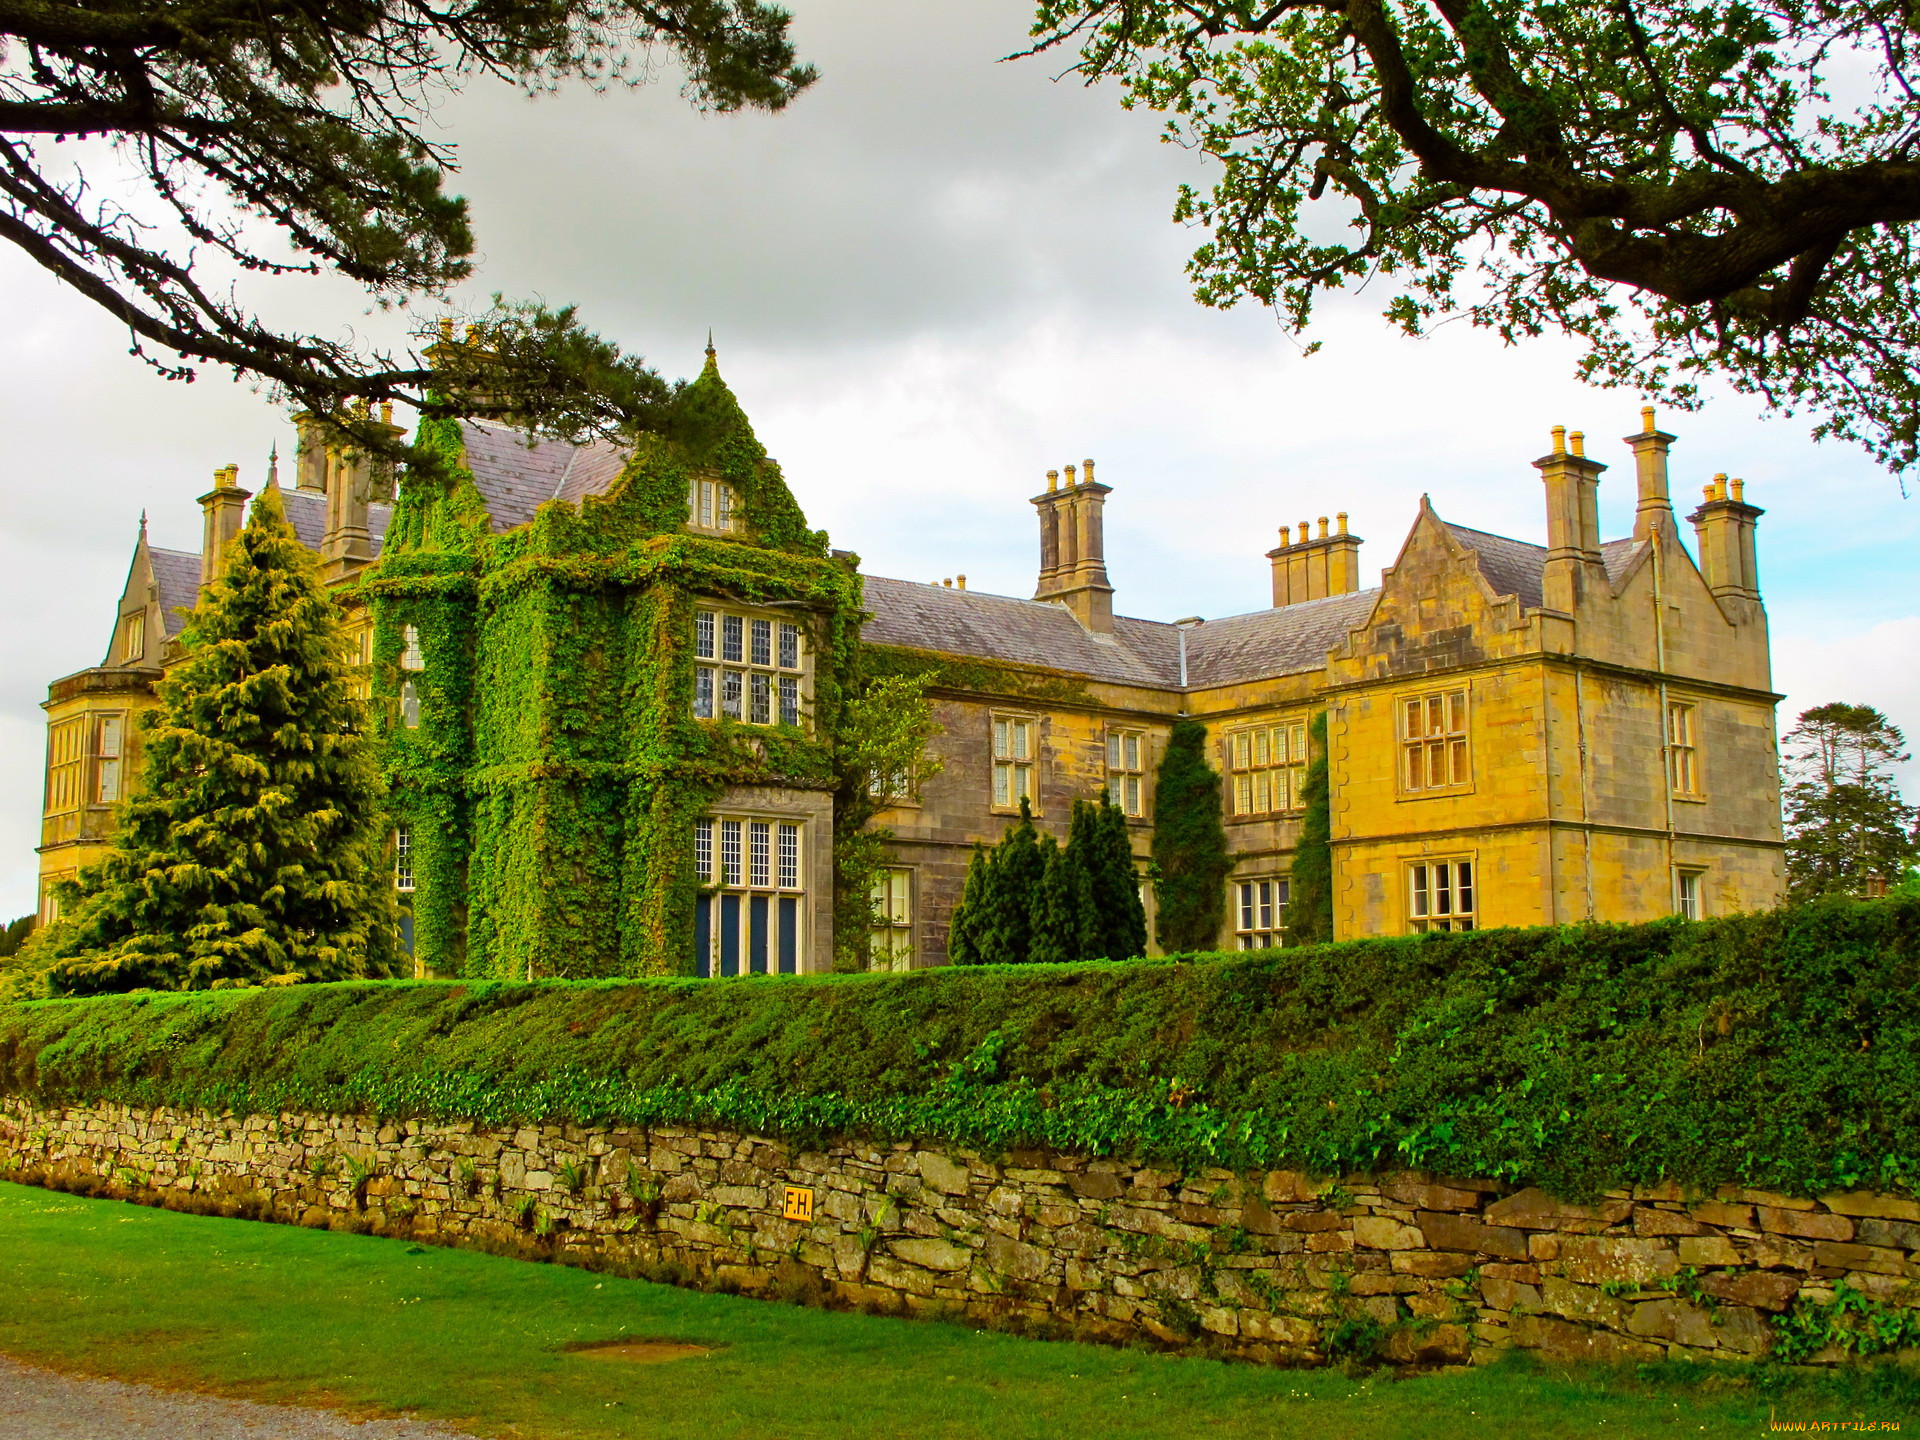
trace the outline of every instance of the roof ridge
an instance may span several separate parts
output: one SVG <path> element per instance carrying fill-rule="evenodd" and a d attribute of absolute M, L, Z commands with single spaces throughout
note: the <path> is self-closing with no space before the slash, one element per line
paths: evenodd
<path fill-rule="evenodd" d="M 1479 535 L 1513 544 L 1523 545 L 1533 549 L 1544 551 L 1550 548 L 1538 543 L 1462 525 L 1457 522 L 1442 520 L 1442 524 L 1453 531 L 1464 531 L 1470 534 Z"/>

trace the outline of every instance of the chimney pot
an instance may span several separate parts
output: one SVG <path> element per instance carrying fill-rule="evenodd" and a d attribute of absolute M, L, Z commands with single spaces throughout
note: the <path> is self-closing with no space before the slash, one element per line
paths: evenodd
<path fill-rule="evenodd" d="M 1743 503 L 1744 480 L 1740 478 L 1733 478 L 1730 483 L 1730 494 L 1733 501 Z"/>
<path fill-rule="evenodd" d="M 1566 426 L 1553 426 L 1551 431 L 1552 441 L 1552 453 L 1556 455 L 1566 454 Z"/>
<path fill-rule="evenodd" d="M 1322 516 L 1318 518 L 1318 536 L 1323 539 L 1328 537 L 1329 531 L 1329 521 L 1327 516 Z"/>
<path fill-rule="evenodd" d="M 1046 473 L 1048 483 L 1047 488 L 1049 492 L 1055 492 L 1058 488 L 1059 471 L 1050 469 Z"/>
<path fill-rule="evenodd" d="M 957 576 L 957 588 L 964 591 L 966 588 L 966 577 L 963 573 Z"/>
<path fill-rule="evenodd" d="M 1337 523 L 1337 534 L 1344 535 L 1348 533 L 1348 523 L 1349 517 L 1348 512 L 1338 512 L 1336 517 Z"/>
<path fill-rule="evenodd" d="M 1653 432 L 1656 428 L 1656 412 L 1653 406 L 1642 407 L 1641 414 L 1644 432 Z"/>
<path fill-rule="evenodd" d="M 1569 437 L 1571 452 L 1575 457 L 1584 457 L 1584 433 L 1580 431 L 1572 431 Z"/>
<path fill-rule="evenodd" d="M 1076 484 L 1076 470 L 1074 465 L 1069 464 L 1064 467 L 1067 488 L 1073 488 Z"/>

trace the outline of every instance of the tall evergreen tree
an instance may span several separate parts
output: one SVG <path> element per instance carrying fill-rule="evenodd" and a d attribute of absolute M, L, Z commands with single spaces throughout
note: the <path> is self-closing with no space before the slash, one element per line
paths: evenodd
<path fill-rule="evenodd" d="M 1019 820 L 1008 830 L 994 856 L 989 927 L 982 949 L 991 963 L 1026 963 L 1031 957 L 1033 914 L 1044 884 L 1046 859 L 1028 802 L 1022 798 Z"/>
<path fill-rule="evenodd" d="M 1147 939 L 1145 915 L 1125 812 L 1113 804 L 1110 792 L 1103 790 L 1099 804 L 1086 803 L 1087 830 L 1084 845 L 1099 936 L 1091 953 L 1114 961 L 1145 956 Z"/>
<path fill-rule="evenodd" d="M 1302 830 L 1289 877 L 1289 900 L 1284 914 L 1288 941 L 1294 944 L 1315 944 L 1333 939 L 1330 773 L 1327 756 L 1327 723 L 1324 711 L 1311 720 L 1312 751 L 1302 790 L 1304 813 Z"/>
<path fill-rule="evenodd" d="M 1825 895 L 1865 893 L 1873 882 L 1899 884 L 1916 856 L 1915 807 L 1904 802 L 1892 770 L 1909 758 L 1902 732 L 1874 707 L 1834 702 L 1803 711 L 1784 741 L 1788 898 L 1801 901 Z"/>
<path fill-rule="evenodd" d="M 1224 916 L 1225 877 L 1230 866 L 1221 808 L 1221 779 L 1206 758 L 1206 728 L 1199 720 L 1176 720 L 1158 771 L 1154 796 L 1154 857 L 1157 939 L 1166 952 L 1212 948 L 1217 943 Z"/>
<path fill-rule="evenodd" d="M 344 670 L 346 647 L 336 607 L 320 586 L 316 562 L 288 525 L 277 488 L 259 495 L 224 572 L 194 612 L 184 638 L 186 657 L 159 685 L 160 705 L 145 727 L 145 775 L 124 811 L 113 849 L 62 892 L 63 918 L 28 946 L 43 987 L 55 995 L 146 989 L 189 989 L 389 975 L 397 962 L 395 906 L 386 856 L 381 781 L 368 744 L 363 706 L 350 694 Z"/>
<path fill-rule="evenodd" d="M 950 917 L 948 939 L 948 961 L 953 964 L 991 963 L 984 949 L 994 898 L 992 892 L 994 881 L 993 851 L 976 841 L 969 864 L 961 899 Z"/>
<path fill-rule="evenodd" d="M 1041 889 L 1033 915 L 1030 960 L 1035 963 L 1061 963 L 1102 957 L 1101 936 L 1087 863 L 1088 851 L 1080 833 L 1074 833 L 1065 847 L 1045 836 L 1041 847 L 1046 860 Z M 1077 823 L 1085 802 L 1075 802 L 1076 832 L 1085 829 Z"/>

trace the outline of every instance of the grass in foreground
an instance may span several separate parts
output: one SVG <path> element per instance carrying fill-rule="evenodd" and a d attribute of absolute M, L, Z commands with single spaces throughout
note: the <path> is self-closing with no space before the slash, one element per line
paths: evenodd
<path fill-rule="evenodd" d="M 937 1440 L 1235 1436 L 1381 1440 L 1483 1432 L 1509 1439 L 1576 1436 L 1740 1436 L 1770 1433 L 1770 1421 L 1920 1420 L 1919 1388 L 1888 1373 L 1847 1382 L 1779 1383 L 1714 1367 L 1706 1377 L 1581 1373 L 1520 1362 L 1409 1379 L 1293 1371 L 1013 1338 L 952 1325 L 846 1315 L 697 1292 L 395 1241 L 199 1217 L 0 1183 L 0 1351 L 32 1363 L 268 1401 L 332 1405 L 359 1413 L 417 1412 L 491 1436 L 789 1440 L 813 1437 Z M 715 1347 L 710 1354 L 644 1366 L 584 1356 L 564 1347 L 626 1335 Z"/>

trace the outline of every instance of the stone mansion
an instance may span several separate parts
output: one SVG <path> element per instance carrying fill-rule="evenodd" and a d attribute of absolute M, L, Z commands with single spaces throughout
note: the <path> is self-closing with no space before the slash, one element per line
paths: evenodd
<path fill-rule="evenodd" d="M 802 753 L 843 612 L 868 650 L 927 677 L 939 767 L 909 778 L 875 821 L 891 830 L 872 963 L 903 968 L 944 964 L 946 926 L 974 843 L 997 839 L 1026 798 L 1043 827 L 1064 837 L 1071 802 L 1109 789 L 1130 818 L 1144 869 L 1156 766 L 1177 717 L 1203 720 L 1221 776 L 1232 863 L 1222 948 L 1280 945 L 1313 716 L 1326 713 L 1337 937 L 1736 911 L 1774 905 L 1783 895 L 1783 852 L 1767 622 L 1757 581 L 1754 508 L 1737 480 L 1711 477 L 1684 541 L 1669 495 L 1669 445 L 1650 409 L 1626 442 L 1638 498 L 1631 535 L 1602 540 L 1595 498 L 1605 466 L 1560 430 L 1534 465 L 1547 515 L 1545 547 L 1445 520 L 1424 500 L 1378 585 L 1366 587 L 1346 515 L 1288 523 L 1269 552 L 1273 605 L 1245 615 L 1170 623 L 1116 614 L 1101 530 L 1109 490 L 1089 462 L 1047 474 L 1035 506 L 1040 566 L 1031 598 L 863 574 L 812 531 L 744 423 L 724 462 L 660 443 L 569 445 L 474 420 L 435 422 L 463 486 L 459 497 L 413 498 L 306 428 L 285 511 L 343 601 L 370 697 L 386 707 L 400 812 L 395 863 L 423 974 L 723 974 L 832 969 L 834 788 Z M 137 542 L 102 661 L 51 683 L 41 861 L 42 892 L 100 854 L 141 759 L 137 718 L 178 653 L 184 614 L 216 575 L 250 497 L 229 465 L 202 498 L 205 542 L 197 554 Z M 688 802 L 666 787 L 680 765 L 715 776 Z M 703 402 L 737 414 L 709 352 Z M 759 769 L 702 760 L 731 735 Z M 606 638 L 566 650 L 562 613 Z"/>

